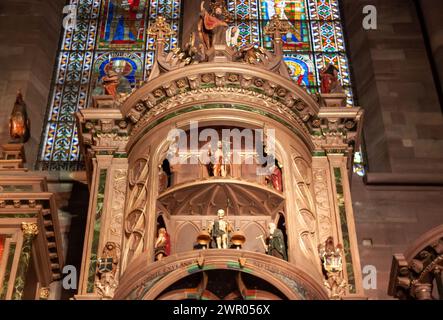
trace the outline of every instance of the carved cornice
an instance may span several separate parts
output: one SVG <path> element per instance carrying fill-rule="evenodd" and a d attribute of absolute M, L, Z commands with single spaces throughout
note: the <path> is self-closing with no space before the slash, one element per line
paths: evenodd
<path fill-rule="evenodd" d="M 79 126 L 81 142 L 85 149 L 84 150 L 88 159 L 89 158 L 94 157 L 96 153 L 102 153 L 113 154 L 117 153 L 121 154 L 125 154 L 125 150 L 126 144 L 129 139 L 128 135 L 129 131 L 129 127 L 120 110 L 115 108 L 110 108 L 92 109 L 82 109 L 76 114 Z M 96 99 L 100 100 L 98 96 Z"/>
<path fill-rule="evenodd" d="M 122 112 L 127 118 L 131 115 L 135 116 L 133 120 L 137 122 L 140 117 L 136 115 L 142 115 L 160 102 L 186 91 L 212 87 L 236 87 L 248 90 L 261 92 L 266 95 L 278 101 L 284 101 L 288 107 L 295 107 L 298 103 L 300 109 L 307 109 L 313 114 L 318 113 L 318 105 L 313 97 L 307 93 L 304 89 L 298 86 L 293 82 L 269 71 L 244 63 L 204 63 L 188 66 L 162 75 L 146 84 L 134 92 L 123 104 L 122 108 Z"/>

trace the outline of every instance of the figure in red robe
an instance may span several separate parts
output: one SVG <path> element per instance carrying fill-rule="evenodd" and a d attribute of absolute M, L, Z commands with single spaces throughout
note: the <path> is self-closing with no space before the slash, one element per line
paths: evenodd
<path fill-rule="evenodd" d="M 160 261 L 162 258 L 170 255 L 170 237 L 165 228 L 160 228 L 158 232 L 158 237 L 156 241 L 154 246 L 155 256 L 156 261 Z"/>
<path fill-rule="evenodd" d="M 284 191 L 283 190 L 282 179 L 282 172 L 278 164 L 276 164 L 271 167 L 271 174 L 267 176 L 266 177 L 266 181 L 269 185 L 270 183 L 274 189 L 280 192 Z"/>
<path fill-rule="evenodd" d="M 338 78 L 339 71 L 338 70 L 334 65 L 330 64 L 328 67 L 324 68 L 320 71 L 321 89 L 321 93 L 327 94 L 332 93 L 339 93 L 343 92 L 343 89 Z"/>

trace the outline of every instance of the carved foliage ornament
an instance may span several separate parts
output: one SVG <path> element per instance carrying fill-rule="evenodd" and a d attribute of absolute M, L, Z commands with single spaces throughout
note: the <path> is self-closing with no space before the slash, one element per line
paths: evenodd
<path fill-rule="evenodd" d="M 442 277 L 443 265 L 443 237 L 421 250 L 409 263 L 402 255 L 395 255 L 393 267 L 391 274 L 391 280 L 389 292 L 392 295 L 400 299 L 406 299 L 429 300 L 436 299 L 433 295 L 434 287 L 434 283 L 437 283 L 441 300 L 443 297 L 443 281 Z"/>

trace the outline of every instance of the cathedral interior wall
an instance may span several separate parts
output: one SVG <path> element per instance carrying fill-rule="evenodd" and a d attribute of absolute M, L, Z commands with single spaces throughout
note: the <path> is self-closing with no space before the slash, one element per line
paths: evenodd
<path fill-rule="evenodd" d="M 443 222 L 441 211 L 443 204 L 443 123 L 441 99 L 443 67 L 443 25 L 441 21 L 443 2 L 432 0 L 417 0 L 422 7 L 426 30 L 422 29 L 414 0 L 342 0 L 344 18 L 353 73 L 355 90 L 359 104 L 365 109 L 364 136 L 370 175 L 383 173 L 377 183 L 365 184 L 362 178 L 354 176 L 352 180 L 352 195 L 362 267 L 374 264 L 378 273 L 377 289 L 364 291 L 369 298 L 388 298 L 387 291 L 392 255 L 404 251 L 422 234 Z M 0 120 L 0 141 L 8 141 L 7 120 L 14 104 L 17 90 L 22 90 L 31 120 L 31 139 L 26 146 L 27 166 L 32 167 L 36 161 L 59 42 L 59 34 L 61 29 L 63 0 L 42 1 L 38 0 L 15 0 L 0 2 Z M 65 234 L 65 249 L 68 253 L 67 264 L 80 264 L 84 227 L 84 221 L 87 210 L 87 188 L 82 178 L 67 174 L 62 178 L 55 174 L 49 188 L 57 193 L 62 229 Z M 365 4 L 375 4 L 378 10 L 378 30 L 364 31 L 361 24 L 363 18 L 362 9 Z M 184 23 L 184 35 L 191 24 Z"/>

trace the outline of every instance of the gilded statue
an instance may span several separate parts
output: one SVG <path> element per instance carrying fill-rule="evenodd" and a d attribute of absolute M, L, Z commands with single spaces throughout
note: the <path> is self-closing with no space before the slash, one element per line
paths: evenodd
<path fill-rule="evenodd" d="M 334 241 L 332 237 L 328 237 L 324 244 L 319 246 L 319 254 L 323 264 L 323 271 L 325 276 L 324 285 L 328 292 L 328 294 L 331 300 L 338 300 L 342 298 L 346 293 L 348 286 L 347 282 L 344 278 L 343 273 L 343 263 L 342 259 L 343 253 L 343 249 L 341 244 L 334 245 Z"/>
<path fill-rule="evenodd" d="M 30 121 L 27 114 L 26 105 L 23 98 L 22 93 L 18 91 L 16 99 L 9 121 L 9 127 L 10 137 L 12 140 L 12 142 L 19 143 L 25 143 L 29 140 L 30 136 Z"/>

